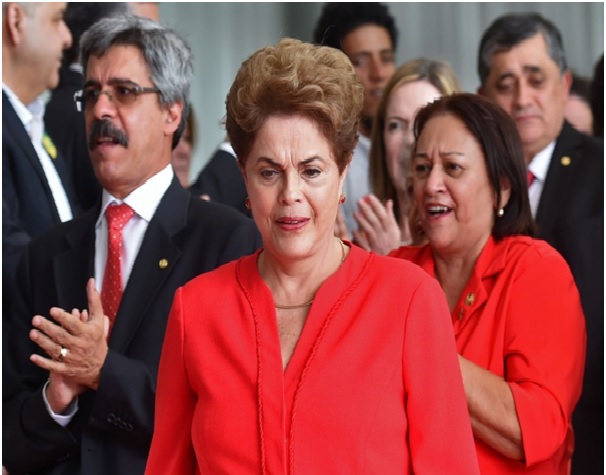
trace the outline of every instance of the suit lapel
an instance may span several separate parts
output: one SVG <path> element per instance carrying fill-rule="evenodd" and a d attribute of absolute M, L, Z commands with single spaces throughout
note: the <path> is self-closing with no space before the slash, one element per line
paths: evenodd
<path fill-rule="evenodd" d="M 86 293 L 86 284 L 89 278 L 94 276 L 95 223 L 99 213 L 99 207 L 95 206 L 79 219 L 66 235 L 67 247 L 66 251 L 55 256 L 53 261 L 54 277 L 55 282 L 60 282 L 56 289 L 58 301 L 57 305 L 69 312 L 74 306 L 79 309 L 88 308 L 88 303 Z"/>
<path fill-rule="evenodd" d="M 24 126 L 5 93 L 3 91 L 3 128 L 5 127 L 15 142 L 20 147 L 38 176 L 50 203 L 55 203 L 47 178 L 37 153 L 27 132 Z M 60 155 L 51 161 L 56 169 L 68 198 L 72 211 L 76 214 L 77 208 L 74 207 L 74 196 L 69 185 L 70 181 L 63 166 L 63 159 Z M 56 221 L 60 222 L 59 214 L 55 206 L 51 206 Z"/>
<path fill-rule="evenodd" d="M 561 208 L 560 203 L 567 198 L 565 192 L 569 187 L 570 181 L 570 177 L 574 175 L 574 171 L 578 164 L 578 158 L 574 151 L 577 146 L 580 142 L 579 138 L 574 132 L 569 124 L 565 122 L 562 130 L 557 140 L 551 160 L 537 211 L 536 221 L 540 229 L 540 236 L 546 239 L 548 239 L 559 212 Z"/>
<path fill-rule="evenodd" d="M 175 269 L 182 252 L 180 248 L 173 242 L 173 236 L 186 225 L 187 210 L 190 197 L 188 192 L 181 188 L 175 177 L 161 201 L 147 229 L 122 298 L 110 339 L 109 347 L 123 354 L 136 331 L 142 323 L 147 313 L 153 309 L 156 304 L 156 296 L 163 291 L 163 285 Z"/>
<path fill-rule="evenodd" d="M 49 186 L 43 169 L 38 156 L 34 148 L 30 138 L 24 126 L 5 93 L 3 91 L 3 127 L 6 127 L 9 133 L 13 138 L 16 143 L 22 150 L 24 155 L 28 160 L 43 184 L 48 199 L 54 202 L 51 191 Z M 59 216 L 54 206 L 52 207 L 56 215 L 55 217 L 59 222 Z"/>

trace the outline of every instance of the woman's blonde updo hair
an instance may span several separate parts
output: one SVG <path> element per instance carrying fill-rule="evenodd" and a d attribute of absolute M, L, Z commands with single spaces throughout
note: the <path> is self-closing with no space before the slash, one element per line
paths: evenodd
<path fill-rule="evenodd" d="M 267 118 L 277 115 L 292 116 L 303 116 L 313 121 L 331 145 L 340 173 L 350 161 L 357 142 L 357 130 L 363 103 L 363 88 L 348 57 L 339 50 L 328 47 L 317 46 L 294 39 L 283 39 L 274 46 L 267 46 L 257 51 L 242 64 L 226 98 L 226 131 L 240 164 L 244 166 L 258 132 Z"/>

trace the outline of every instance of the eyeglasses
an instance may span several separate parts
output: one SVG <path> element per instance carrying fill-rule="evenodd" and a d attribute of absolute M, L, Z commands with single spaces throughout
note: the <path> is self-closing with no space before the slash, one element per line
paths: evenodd
<path fill-rule="evenodd" d="M 101 94 L 105 94 L 117 105 L 131 105 L 136 101 L 139 95 L 147 93 L 161 93 L 160 89 L 152 87 L 143 87 L 130 82 L 129 84 L 110 84 L 108 89 L 104 90 L 93 88 L 88 88 L 78 91 L 74 95 L 74 100 L 78 111 L 90 109 L 96 104 Z"/>

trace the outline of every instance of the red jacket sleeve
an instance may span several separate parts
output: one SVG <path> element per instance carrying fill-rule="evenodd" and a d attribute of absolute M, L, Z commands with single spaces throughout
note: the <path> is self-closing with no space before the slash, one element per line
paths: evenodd
<path fill-rule="evenodd" d="M 154 433 L 145 473 L 146 475 L 187 474 L 195 473 L 196 465 L 191 436 L 191 431 L 195 402 L 194 394 L 189 383 L 184 355 L 184 311 L 187 306 L 182 303 L 182 288 L 179 288 L 176 292 L 168 322 L 159 369 L 156 397 Z"/>
<path fill-rule="evenodd" d="M 417 289 L 409 307 L 403 346 L 403 369 L 407 398 L 405 402 L 410 431 L 410 448 L 414 472 L 420 474 L 474 474 L 479 472 L 472 432 L 450 316 L 444 294 L 436 281 L 428 276 Z"/>
<path fill-rule="evenodd" d="M 574 408 L 580 396 L 585 358 L 586 340 L 584 318 L 577 289 L 569 269 L 563 258 L 556 253 L 547 251 L 536 257 L 531 256 L 517 275 L 511 291 L 508 324 L 505 335 L 508 351 L 505 357 L 505 378 L 509 383 L 513 394 L 521 428 L 526 464 L 530 465 L 550 458 L 564 443 Z"/>

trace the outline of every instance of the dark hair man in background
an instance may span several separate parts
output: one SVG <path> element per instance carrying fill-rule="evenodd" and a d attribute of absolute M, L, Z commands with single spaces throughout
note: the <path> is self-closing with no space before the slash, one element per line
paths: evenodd
<path fill-rule="evenodd" d="M 364 105 L 359 130 L 360 136 L 344 185 L 344 191 L 348 200 L 342 206 L 344 219 L 348 234 L 358 226 L 352 214 L 357 210 L 357 201 L 370 192 L 369 171 L 370 133 L 377 108 L 385 87 L 395 70 L 395 53 L 398 35 L 394 19 L 390 14 L 386 6 L 380 3 L 335 3 L 326 3 L 313 33 L 314 43 L 342 50 L 350 59 L 364 88 Z"/>
<path fill-rule="evenodd" d="M 604 148 L 601 140 L 579 133 L 564 118 L 565 105 L 569 94 L 571 79 L 560 33 L 552 23 L 536 13 L 506 14 L 496 19 L 484 33 L 479 46 L 478 67 L 481 84 L 479 93 L 487 96 L 504 108 L 514 118 L 522 139 L 529 175 L 529 195 L 532 209 L 539 228 L 539 235 L 559 251 L 571 267 L 580 294 L 585 315 L 588 340 L 583 391 L 572 420 L 575 437 L 572 474 L 603 473 L 604 421 L 604 230 L 603 211 L 604 189 Z"/>

